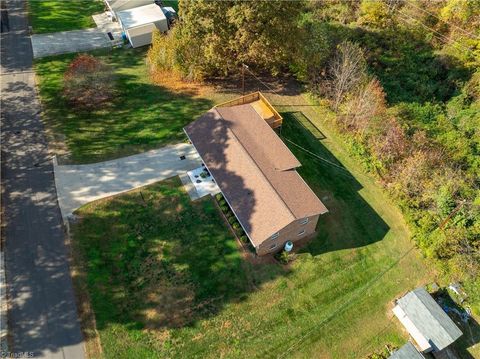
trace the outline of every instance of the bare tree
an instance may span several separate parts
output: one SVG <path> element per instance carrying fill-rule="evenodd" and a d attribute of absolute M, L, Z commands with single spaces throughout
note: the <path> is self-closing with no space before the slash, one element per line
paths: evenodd
<path fill-rule="evenodd" d="M 334 105 L 334 109 L 337 110 L 339 106 L 343 101 L 348 93 L 354 90 L 366 77 L 366 63 L 363 50 L 355 43 L 344 41 L 338 47 L 337 52 L 330 66 L 330 76 L 331 80 L 330 87 L 330 92 Z"/>

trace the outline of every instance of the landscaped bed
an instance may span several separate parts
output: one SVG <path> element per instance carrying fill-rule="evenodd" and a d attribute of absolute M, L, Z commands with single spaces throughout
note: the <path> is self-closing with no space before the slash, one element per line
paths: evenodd
<path fill-rule="evenodd" d="M 47 33 L 81 29 L 85 28 L 96 27 L 92 17 L 93 14 L 102 12 L 104 8 L 104 3 L 100 0 L 29 0 L 29 14 L 30 22 L 33 28 L 33 33 Z"/>
<path fill-rule="evenodd" d="M 88 283 L 104 354 L 106 358 L 151 357 L 275 357 L 285 354 L 312 357 L 357 358 L 382 348 L 386 343 L 401 345 L 408 339 L 391 319 L 391 301 L 397 296 L 428 280 L 428 272 L 409 240 L 408 233 L 398 211 L 383 200 L 381 191 L 369 181 L 364 188 L 347 170 L 336 170 L 311 159 L 303 152 L 292 149 L 304 165 L 300 172 L 331 211 L 320 218 L 317 237 L 301 249 L 295 260 L 287 267 L 277 264 L 253 264 L 243 259 L 239 247 L 210 197 L 193 203 L 175 179 L 142 189 L 143 198 L 139 191 L 133 192 L 86 206 L 79 211 L 82 220 L 73 227 L 73 244 L 85 255 Z M 293 141 L 303 143 L 309 150 L 335 162 L 335 157 L 295 120 L 284 114 L 286 118 L 282 134 Z"/>
<path fill-rule="evenodd" d="M 209 100 L 183 93 L 174 93 L 165 88 L 151 83 L 145 61 L 145 50 L 120 49 L 94 52 L 93 55 L 112 68 L 115 84 L 115 97 L 110 103 L 98 109 L 82 110 L 73 106 L 64 99 L 64 74 L 69 64 L 78 55 L 72 54 L 46 58 L 36 61 L 35 66 L 44 113 L 42 117 L 54 139 L 51 144 L 55 150 L 55 142 L 65 143 L 68 160 L 77 163 L 90 163 L 137 153 L 185 140 L 182 128 L 214 104 Z"/>

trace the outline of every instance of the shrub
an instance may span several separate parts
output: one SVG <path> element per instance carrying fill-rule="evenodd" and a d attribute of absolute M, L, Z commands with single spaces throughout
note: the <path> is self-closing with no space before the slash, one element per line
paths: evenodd
<path fill-rule="evenodd" d="M 219 202 L 220 206 L 222 206 L 227 205 L 226 201 L 223 199 L 222 198 Z"/>
<path fill-rule="evenodd" d="M 90 109 L 95 109 L 107 103 L 113 99 L 115 90 L 115 80 L 113 72 L 110 67 L 98 59 L 90 55 L 82 54 L 76 57 L 69 65 L 64 75 L 64 87 L 63 94 L 67 101 L 72 105 L 79 108 Z"/>
<path fill-rule="evenodd" d="M 232 225 L 236 222 L 236 220 L 235 216 L 230 216 L 232 217 L 228 218 L 228 222 Z"/>
<path fill-rule="evenodd" d="M 238 222 L 234 222 L 232 225 L 233 229 L 237 230 L 241 228 L 240 224 Z"/>
<path fill-rule="evenodd" d="M 216 200 L 219 201 L 223 200 L 224 198 L 222 194 L 221 193 L 217 193 L 215 196 Z"/>
<path fill-rule="evenodd" d="M 275 258 L 281 263 L 285 265 L 289 263 L 293 259 L 292 255 L 284 250 L 282 250 L 274 255 Z"/>
<path fill-rule="evenodd" d="M 241 235 L 239 238 L 242 243 L 248 243 L 249 241 L 248 242 L 248 237 L 245 235 Z"/>
<path fill-rule="evenodd" d="M 228 206 L 222 205 L 220 207 L 223 213 L 227 213 L 229 210 Z"/>

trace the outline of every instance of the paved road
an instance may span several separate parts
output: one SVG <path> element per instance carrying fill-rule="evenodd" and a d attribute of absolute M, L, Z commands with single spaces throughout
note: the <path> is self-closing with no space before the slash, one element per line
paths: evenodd
<path fill-rule="evenodd" d="M 2 177 L 4 188 L 5 224 L 5 252 L 8 293 L 10 299 L 9 322 L 13 346 L 9 350 L 17 352 L 32 352 L 36 356 L 51 358 L 84 358 L 83 339 L 80 331 L 64 239 L 64 234 L 54 186 L 53 168 L 50 160 L 35 167 L 35 164 L 47 160 L 47 147 L 39 114 L 39 106 L 36 98 L 32 68 L 32 50 L 27 31 L 27 19 L 23 1 L 9 0 L 8 5 L 11 32 L 1 34 L 1 80 L 2 120 L 1 129 L 2 153 Z"/>
<path fill-rule="evenodd" d="M 59 203 L 64 218 L 81 206 L 92 201 L 144 186 L 167 178 L 185 173 L 190 170 L 200 167 L 202 163 L 201 159 L 192 145 L 184 143 L 169 146 L 139 154 L 105 162 L 83 165 L 73 165 L 55 166 L 55 177 Z M 185 157 L 182 161 L 181 156 Z"/>

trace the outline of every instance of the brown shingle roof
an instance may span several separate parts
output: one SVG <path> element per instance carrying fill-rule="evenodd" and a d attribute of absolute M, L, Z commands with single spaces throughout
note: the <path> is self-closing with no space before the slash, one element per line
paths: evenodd
<path fill-rule="evenodd" d="M 306 217 L 327 212 L 326 208 L 295 170 L 301 164 L 271 128 L 259 115 L 250 104 L 227 107 L 215 107 L 195 121 L 185 127 L 185 131 L 201 156 L 253 243 L 258 245 L 293 221 Z"/>

